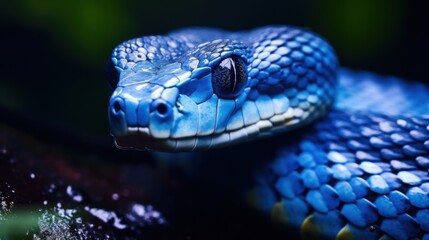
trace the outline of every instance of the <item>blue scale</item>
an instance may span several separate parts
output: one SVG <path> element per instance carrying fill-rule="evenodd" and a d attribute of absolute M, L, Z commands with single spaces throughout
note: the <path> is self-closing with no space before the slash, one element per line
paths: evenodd
<path fill-rule="evenodd" d="M 429 239 L 429 117 L 423 115 L 429 113 L 429 97 L 429 87 L 420 83 L 340 68 L 333 48 L 322 37 L 303 29 L 287 26 L 269 26 L 247 31 L 231 32 L 205 28 L 179 30 L 165 35 L 140 37 L 125 42 L 116 47 L 107 66 L 110 70 L 109 83 L 115 90 L 110 100 L 108 113 L 111 130 L 116 145 L 122 149 L 133 149 L 171 152 L 206 151 L 194 156 L 209 157 L 212 149 L 239 145 L 257 140 L 263 155 L 247 154 L 246 144 L 239 153 L 246 161 L 246 167 L 234 171 L 241 174 L 249 166 L 255 165 L 267 171 L 257 171 L 254 182 L 256 208 L 264 214 L 276 216 L 296 235 L 309 238 L 348 239 Z M 233 165 L 239 159 L 219 159 L 219 164 Z M 222 174 L 216 173 L 210 179 L 220 178 Z M 249 184 L 236 192 L 246 192 Z"/>

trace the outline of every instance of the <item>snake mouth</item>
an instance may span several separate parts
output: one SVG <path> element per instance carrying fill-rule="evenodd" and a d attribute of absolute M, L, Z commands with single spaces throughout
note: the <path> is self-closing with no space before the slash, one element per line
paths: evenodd
<path fill-rule="evenodd" d="M 153 150 L 169 152 L 175 152 L 198 151 L 206 150 L 224 147 L 233 144 L 250 140 L 252 137 L 260 135 L 264 133 L 269 137 L 268 131 L 264 131 L 264 128 L 271 127 L 267 124 L 261 123 L 248 126 L 248 127 L 238 130 L 205 136 L 197 136 L 173 139 L 165 139 L 153 138 L 150 134 L 148 128 L 128 128 L 128 135 L 125 137 L 116 137 L 115 142 L 116 146 L 121 149 Z"/>
<path fill-rule="evenodd" d="M 150 132 L 149 127 L 127 127 L 127 134 L 119 136 L 115 136 L 115 145 L 120 149 L 147 150 L 152 150 L 168 152 L 179 152 L 200 151 L 224 147 L 257 139 L 271 136 L 280 132 L 287 131 L 306 124 L 314 119 L 325 114 L 307 112 L 298 118 L 294 114 L 293 108 L 282 114 L 275 115 L 269 119 L 261 120 L 255 123 L 238 129 L 226 131 L 219 133 L 203 136 L 197 136 L 178 138 L 155 138 Z"/>

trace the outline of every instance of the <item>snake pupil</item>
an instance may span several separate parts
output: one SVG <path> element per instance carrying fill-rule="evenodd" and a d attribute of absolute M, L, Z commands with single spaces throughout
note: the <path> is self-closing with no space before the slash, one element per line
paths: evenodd
<path fill-rule="evenodd" d="M 218 66 L 214 67 L 212 71 L 212 79 L 213 89 L 215 94 L 222 98 L 235 98 L 240 92 L 244 86 L 247 79 L 245 66 L 244 61 L 240 58 L 236 56 L 234 56 L 223 59 Z"/>

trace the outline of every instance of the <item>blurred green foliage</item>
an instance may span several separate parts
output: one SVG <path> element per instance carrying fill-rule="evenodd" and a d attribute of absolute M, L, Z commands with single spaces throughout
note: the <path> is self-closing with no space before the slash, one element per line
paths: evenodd
<path fill-rule="evenodd" d="M 130 6 L 120 1 L 87 1 L 83 0 L 65 1 L 46 0 L 44 1 L 22 0 L 11 2 L 11 12 L 6 13 L 9 21 L 16 21 L 27 27 L 37 29 L 48 35 L 59 50 L 70 57 L 76 58 L 76 60 L 85 64 L 99 64 L 100 56 L 106 56 L 114 44 L 121 40 L 113 36 L 120 36 L 125 34 L 136 27 L 131 14 Z"/>
<path fill-rule="evenodd" d="M 384 0 L 374 1 L 370 0 L 352 1 L 327 0 L 318 2 L 318 6 L 314 8 L 315 24 L 326 34 L 324 34 L 331 42 L 335 46 L 336 50 L 341 56 L 345 56 L 347 62 L 354 65 L 362 65 L 358 63 L 372 64 L 372 61 L 385 54 L 393 53 L 392 49 L 399 43 L 400 37 L 403 34 L 405 25 L 404 23 L 406 10 L 406 4 L 402 1 L 394 1 Z"/>
<path fill-rule="evenodd" d="M 32 238 L 33 233 L 29 232 L 29 229 L 36 230 L 39 228 L 38 224 L 38 220 L 41 215 L 38 211 L 38 209 L 27 208 L 23 209 L 24 208 L 19 208 L 14 210 L 13 214 L 12 212 L 2 216 L 0 213 L 0 239 L 27 239 Z"/>

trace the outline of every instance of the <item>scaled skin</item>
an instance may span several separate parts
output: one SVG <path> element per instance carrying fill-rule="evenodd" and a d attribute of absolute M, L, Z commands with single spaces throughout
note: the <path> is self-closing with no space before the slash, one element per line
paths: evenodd
<path fill-rule="evenodd" d="M 166 151 L 185 151 L 209 149 L 257 139 L 304 125 L 323 115 L 333 102 L 335 90 L 337 61 L 331 47 L 318 36 L 296 28 L 278 26 L 262 28 L 247 32 L 231 33 L 214 30 L 192 29 L 178 31 L 166 36 L 151 36 L 134 39 L 117 46 L 112 55 L 112 64 L 119 74 L 119 81 L 110 102 L 110 116 L 111 132 L 115 137 L 117 146 L 121 148 L 150 149 Z M 224 81 L 213 76 L 222 61 L 229 58 L 240 59 L 246 71 L 245 82 L 233 97 L 217 92 L 212 83 Z"/>
<path fill-rule="evenodd" d="M 331 239 L 378 239 L 382 238 L 405 239 L 416 238 L 429 239 L 429 175 L 429 118 L 378 114 L 373 112 L 392 114 L 412 113 L 416 116 L 429 113 L 429 105 L 420 103 L 429 102 L 429 90 L 427 86 L 379 76 L 343 70 L 339 72 L 340 87 L 336 87 L 337 61 L 331 47 L 318 36 L 296 28 L 276 26 L 262 28 L 246 32 L 232 33 L 211 29 L 190 29 L 178 31 L 165 36 L 144 37 L 123 43 L 114 50 L 111 64 L 118 72 L 118 77 L 111 81 L 116 89 L 110 101 L 109 112 L 111 131 L 119 148 L 152 149 L 166 151 L 194 151 L 233 145 L 270 136 L 266 141 L 231 149 L 230 157 L 218 158 L 219 165 L 231 170 L 236 175 L 232 179 L 241 179 L 247 172 L 255 178 L 252 189 L 236 188 L 236 192 L 250 190 L 247 200 L 262 212 L 270 214 L 275 222 L 288 229 L 288 233 L 309 239 L 320 237 Z M 220 62 L 232 56 L 242 59 L 247 68 L 247 81 L 233 98 L 217 92 L 212 81 L 222 81 L 213 77 Z M 333 103 L 336 88 L 339 88 L 337 109 L 311 127 L 300 128 L 323 116 Z M 224 183 L 222 170 L 208 169 L 206 178 Z M 213 151 L 201 158 L 213 159 L 217 152 Z M 241 185 L 228 182 L 221 186 Z M 238 169 L 230 167 L 238 161 Z M 285 131 L 299 128 L 291 134 Z M 253 170 L 248 165 L 259 166 Z M 357 110 L 366 112 L 351 112 Z"/>

